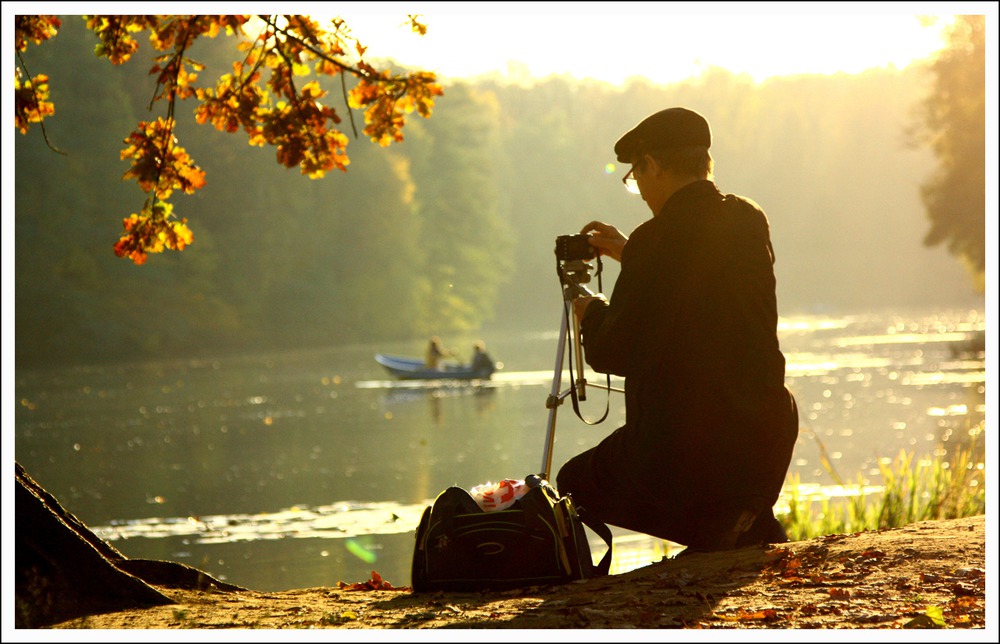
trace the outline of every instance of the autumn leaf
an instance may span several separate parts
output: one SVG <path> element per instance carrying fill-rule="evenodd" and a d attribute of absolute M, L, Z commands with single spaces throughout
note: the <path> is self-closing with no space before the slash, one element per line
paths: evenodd
<path fill-rule="evenodd" d="M 941 628 L 945 626 L 945 621 L 943 615 L 943 609 L 938 606 L 928 606 L 924 613 L 932 620 L 935 627 Z"/>
<path fill-rule="evenodd" d="M 21 52 L 26 51 L 29 40 L 38 45 L 47 40 L 56 36 L 61 25 L 61 21 L 57 16 L 41 15 L 16 15 L 15 20 L 15 50 Z"/>
<path fill-rule="evenodd" d="M 977 592 L 976 588 L 969 584 L 959 582 L 961 583 L 955 583 L 950 586 L 950 590 L 957 596 L 974 596 Z"/>
<path fill-rule="evenodd" d="M 165 249 L 182 250 L 193 242 L 193 234 L 187 225 L 187 219 L 176 220 L 173 216 L 173 206 L 166 202 L 158 201 L 152 205 L 148 205 L 139 213 L 134 213 L 123 220 L 124 231 L 114 247 L 115 254 L 119 257 L 131 259 L 136 265 L 144 265 L 149 253 L 159 253 Z"/>
<path fill-rule="evenodd" d="M 135 179 L 145 192 L 151 192 L 159 200 L 166 200 L 175 189 L 190 194 L 205 186 L 205 173 L 194 164 L 193 160 L 182 147 L 176 145 L 173 133 L 174 123 L 172 119 L 159 118 L 152 122 L 140 122 L 139 127 L 123 141 L 127 144 L 120 154 L 122 160 L 131 160 L 131 167 L 123 175 L 122 180 Z"/>
<path fill-rule="evenodd" d="M 864 559 L 873 559 L 878 560 L 883 558 L 886 556 L 884 552 L 878 550 L 870 549 L 864 551 L 861 556 Z"/>
<path fill-rule="evenodd" d="M 783 567 L 783 576 L 787 577 L 798 576 L 799 569 L 801 568 L 802 564 L 801 560 L 795 556 L 785 561 L 785 565 Z"/>
<path fill-rule="evenodd" d="M 126 230 L 114 247 L 116 255 L 144 264 L 148 253 L 185 248 L 193 238 L 186 224 L 153 214 L 176 190 L 190 195 L 206 186 L 206 175 L 176 139 L 174 118 L 178 101 L 195 98 L 199 103 L 194 110 L 195 121 L 228 133 L 245 132 L 249 146 L 274 145 L 277 162 L 315 180 L 335 169 L 345 172 L 351 161 L 346 151 L 348 138 L 339 128 L 343 118 L 336 108 L 322 102 L 329 94 L 311 74 L 321 77 L 352 75 L 359 81 L 347 94 L 345 108 L 364 110 L 364 134 L 383 147 L 402 140 L 408 114 L 430 118 L 436 98 L 444 93 L 433 72 L 400 73 L 379 69 L 363 60 L 366 51 L 340 18 L 332 20 L 330 30 L 305 15 L 257 15 L 258 33 L 244 31 L 250 15 L 84 15 L 86 26 L 99 40 L 93 52 L 118 66 L 130 61 L 139 49 L 139 38 L 145 33 L 155 54 L 149 73 L 155 85 L 150 106 L 164 100 L 167 116 L 143 121 L 126 139 L 121 158 L 131 163 L 122 180 L 134 180 L 149 196 L 145 210 L 126 217 Z M 15 72 L 15 126 L 24 134 L 55 112 L 45 74 L 30 75 L 21 63 Z M 214 38 L 222 34 L 236 37 L 241 58 L 213 84 L 199 85 L 205 66 L 188 56 L 197 38 Z M 56 36 L 62 23 L 54 16 L 16 16 L 14 41 L 18 52 Z M 413 30 L 423 35 L 427 29 L 414 15 L 408 16 Z M 358 60 L 346 59 L 350 50 Z"/>
<path fill-rule="evenodd" d="M 147 28 L 155 28 L 158 23 L 157 16 L 83 16 L 86 22 L 87 28 L 95 33 L 98 37 L 100 42 L 95 48 L 95 54 L 100 57 L 107 57 L 112 64 L 119 65 L 127 62 L 138 49 L 139 44 L 131 35 Z"/>
<path fill-rule="evenodd" d="M 748 612 L 741 610 L 739 618 L 742 621 L 774 621 L 778 619 L 777 611 L 773 609 L 766 609 L 758 611 Z"/>
<path fill-rule="evenodd" d="M 979 601 L 977 598 L 968 596 L 964 596 L 960 597 L 957 597 L 950 601 L 950 605 L 955 609 L 962 609 L 978 607 Z"/>
<path fill-rule="evenodd" d="M 55 108 L 53 103 L 47 100 L 49 96 L 49 90 L 48 77 L 41 74 L 31 78 L 23 78 L 21 70 L 16 68 L 14 93 L 15 103 L 15 126 L 23 134 L 27 133 L 31 123 L 40 123 L 47 117 L 55 114 Z"/>
<path fill-rule="evenodd" d="M 792 552 L 789 548 L 783 547 L 768 550 L 765 554 L 765 561 L 769 564 L 786 558 L 792 556 Z"/>
<path fill-rule="evenodd" d="M 382 579 L 381 575 L 377 571 L 372 571 L 370 581 L 358 582 L 352 584 L 348 584 L 342 581 L 338 581 L 338 588 L 342 590 L 359 591 L 386 590 L 403 590 L 406 588 L 395 588 L 388 582 Z"/>
<path fill-rule="evenodd" d="M 728 621 L 762 621 L 771 622 L 778 620 L 778 614 L 776 610 L 772 609 L 767 609 L 755 611 L 750 611 L 742 608 L 735 614 L 726 613 L 714 615 L 718 618 Z"/>
<path fill-rule="evenodd" d="M 921 614 L 914 618 L 903 624 L 903 628 L 910 629 L 918 629 L 941 628 L 934 621 L 932 618 L 925 614 Z"/>
<path fill-rule="evenodd" d="M 426 35 L 427 27 L 424 23 L 420 22 L 420 15 L 410 14 L 408 17 L 412 31 L 421 35 L 421 36 Z"/>

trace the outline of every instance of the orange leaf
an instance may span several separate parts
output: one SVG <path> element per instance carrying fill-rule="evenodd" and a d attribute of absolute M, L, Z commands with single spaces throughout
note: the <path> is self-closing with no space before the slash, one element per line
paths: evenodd
<path fill-rule="evenodd" d="M 348 584 L 342 581 L 338 581 L 338 588 L 344 590 L 360 591 L 383 590 L 394 590 L 395 588 L 388 582 L 383 580 L 380 574 L 376 571 L 372 571 L 372 576 L 371 580 L 364 582 L 357 582 L 352 584 Z"/>

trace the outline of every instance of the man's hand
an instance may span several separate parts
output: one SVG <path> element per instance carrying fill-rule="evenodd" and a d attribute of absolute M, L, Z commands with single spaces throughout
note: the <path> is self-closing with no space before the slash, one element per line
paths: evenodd
<path fill-rule="evenodd" d="M 628 239 L 628 238 L 615 227 L 609 224 L 598 221 L 591 221 L 581 229 L 581 232 L 586 234 L 594 232 L 590 236 L 588 241 L 591 246 L 596 248 L 602 255 L 610 257 L 620 262 L 622 251 Z"/>

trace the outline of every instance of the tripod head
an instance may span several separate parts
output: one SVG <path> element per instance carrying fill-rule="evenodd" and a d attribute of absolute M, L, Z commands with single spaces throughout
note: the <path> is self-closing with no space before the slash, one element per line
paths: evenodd
<path fill-rule="evenodd" d="M 592 267 L 583 260 L 572 260 L 572 261 L 558 263 L 557 268 L 563 289 L 564 300 L 568 301 L 578 297 L 591 296 L 596 294 L 583 284 L 590 283 L 591 276 L 589 271 Z"/>
<path fill-rule="evenodd" d="M 572 301 L 580 297 L 593 296 L 594 292 L 583 284 L 590 282 L 590 272 L 591 266 L 579 255 L 571 257 L 567 259 L 560 256 L 560 244 L 557 243 L 557 269 L 562 287 L 564 304 L 564 327 L 572 325 L 571 338 L 572 351 L 570 363 L 570 370 L 572 375 L 573 356 L 575 356 L 578 370 L 578 375 L 574 391 L 575 400 L 586 400 L 586 380 L 583 376 L 584 364 L 580 328 L 580 322 L 572 311 Z"/>

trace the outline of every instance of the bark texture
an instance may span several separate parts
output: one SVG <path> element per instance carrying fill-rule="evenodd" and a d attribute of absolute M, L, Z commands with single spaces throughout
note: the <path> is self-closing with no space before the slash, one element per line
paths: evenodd
<path fill-rule="evenodd" d="M 175 601 L 150 585 L 192 589 L 237 589 L 187 565 L 163 561 L 129 559 L 91 531 L 30 476 L 20 464 L 16 463 L 15 522 L 16 541 L 15 550 L 15 628 L 37 628 L 88 615 L 171 604 Z"/>

